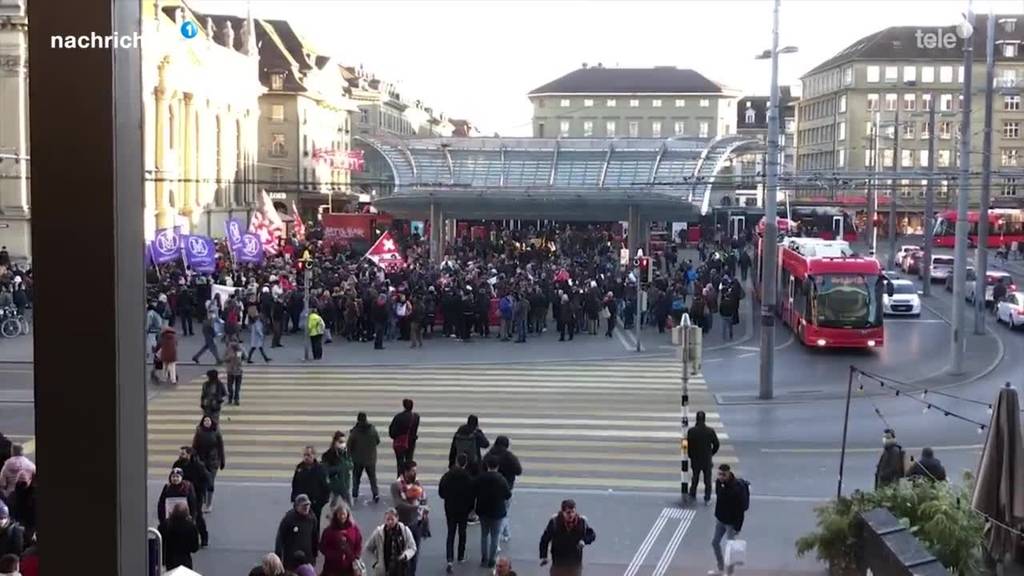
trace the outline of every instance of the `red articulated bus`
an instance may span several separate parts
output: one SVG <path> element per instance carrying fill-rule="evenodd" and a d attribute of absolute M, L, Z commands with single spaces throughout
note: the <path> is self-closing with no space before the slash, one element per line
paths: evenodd
<path fill-rule="evenodd" d="M 884 344 L 883 311 L 882 303 L 885 282 L 879 261 L 854 254 L 846 241 L 815 238 L 781 238 L 779 247 L 778 300 L 777 312 L 785 324 L 795 332 L 797 339 L 805 345 L 824 348 L 881 348 Z M 759 290 L 761 280 L 763 240 L 759 244 L 758 273 L 754 275 Z"/>
<path fill-rule="evenodd" d="M 1010 247 L 1013 242 L 1024 242 L 1024 211 L 1017 209 L 990 209 L 988 213 L 989 225 L 988 248 L 997 248 L 1004 245 Z M 957 212 L 951 210 L 938 213 L 934 230 L 934 238 L 935 246 L 953 248 L 955 243 L 955 227 L 957 219 Z M 969 228 L 968 233 L 970 246 L 977 246 L 979 230 L 978 224 L 980 219 L 979 211 L 968 211 L 968 218 Z"/>

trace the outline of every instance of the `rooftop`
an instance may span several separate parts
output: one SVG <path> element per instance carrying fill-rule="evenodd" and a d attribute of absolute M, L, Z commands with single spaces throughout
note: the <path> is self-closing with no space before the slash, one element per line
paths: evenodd
<path fill-rule="evenodd" d="M 553 94 L 683 94 L 696 93 L 719 94 L 726 92 L 725 87 L 690 69 L 679 69 L 673 66 L 660 66 L 652 68 L 606 68 L 601 65 L 585 66 L 531 91 L 528 95 Z"/>

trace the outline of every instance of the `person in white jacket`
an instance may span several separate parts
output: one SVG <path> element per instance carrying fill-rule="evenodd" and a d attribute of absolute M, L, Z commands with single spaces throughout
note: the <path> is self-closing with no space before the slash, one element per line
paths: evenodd
<path fill-rule="evenodd" d="M 376 528 L 370 537 L 365 550 L 373 555 L 374 560 L 371 568 L 375 576 L 400 576 L 406 574 L 409 561 L 417 554 L 417 548 L 411 530 L 406 526 L 398 521 L 398 514 L 395 508 L 389 508 L 384 514 L 384 524 Z M 386 550 L 393 550 L 392 557 L 388 557 Z"/>

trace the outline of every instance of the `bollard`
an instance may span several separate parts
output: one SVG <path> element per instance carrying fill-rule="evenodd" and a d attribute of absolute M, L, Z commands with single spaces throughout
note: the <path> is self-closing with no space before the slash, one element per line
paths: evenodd
<path fill-rule="evenodd" d="M 148 567 L 148 572 L 149 576 L 160 576 L 162 572 L 162 566 L 163 562 L 162 553 L 162 537 L 159 531 L 155 528 L 149 527 L 147 531 Z"/>

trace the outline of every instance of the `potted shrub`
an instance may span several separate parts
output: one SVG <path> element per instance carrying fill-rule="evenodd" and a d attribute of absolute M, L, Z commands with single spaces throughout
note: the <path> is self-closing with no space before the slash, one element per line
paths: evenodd
<path fill-rule="evenodd" d="M 814 550 L 818 559 L 828 563 L 831 575 L 839 576 L 857 574 L 859 542 L 857 531 L 857 517 L 860 512 L 883 507 L 902 520 L 909 529 L 940 562 L 954 574 L 969 576 L 983 572 L 982 552 L 984 521 L 970 506 L 973 478 L 970 473 L 965 473 L 963 483 L 957 486 L 942 482 L 932 482 L 924 480 L 905 481 L 870 492 L 855 492 L 849 497 L 843 497 L 816 508 L 817 529 L 796 541 L 797 556 L 802 556 Z"/>

